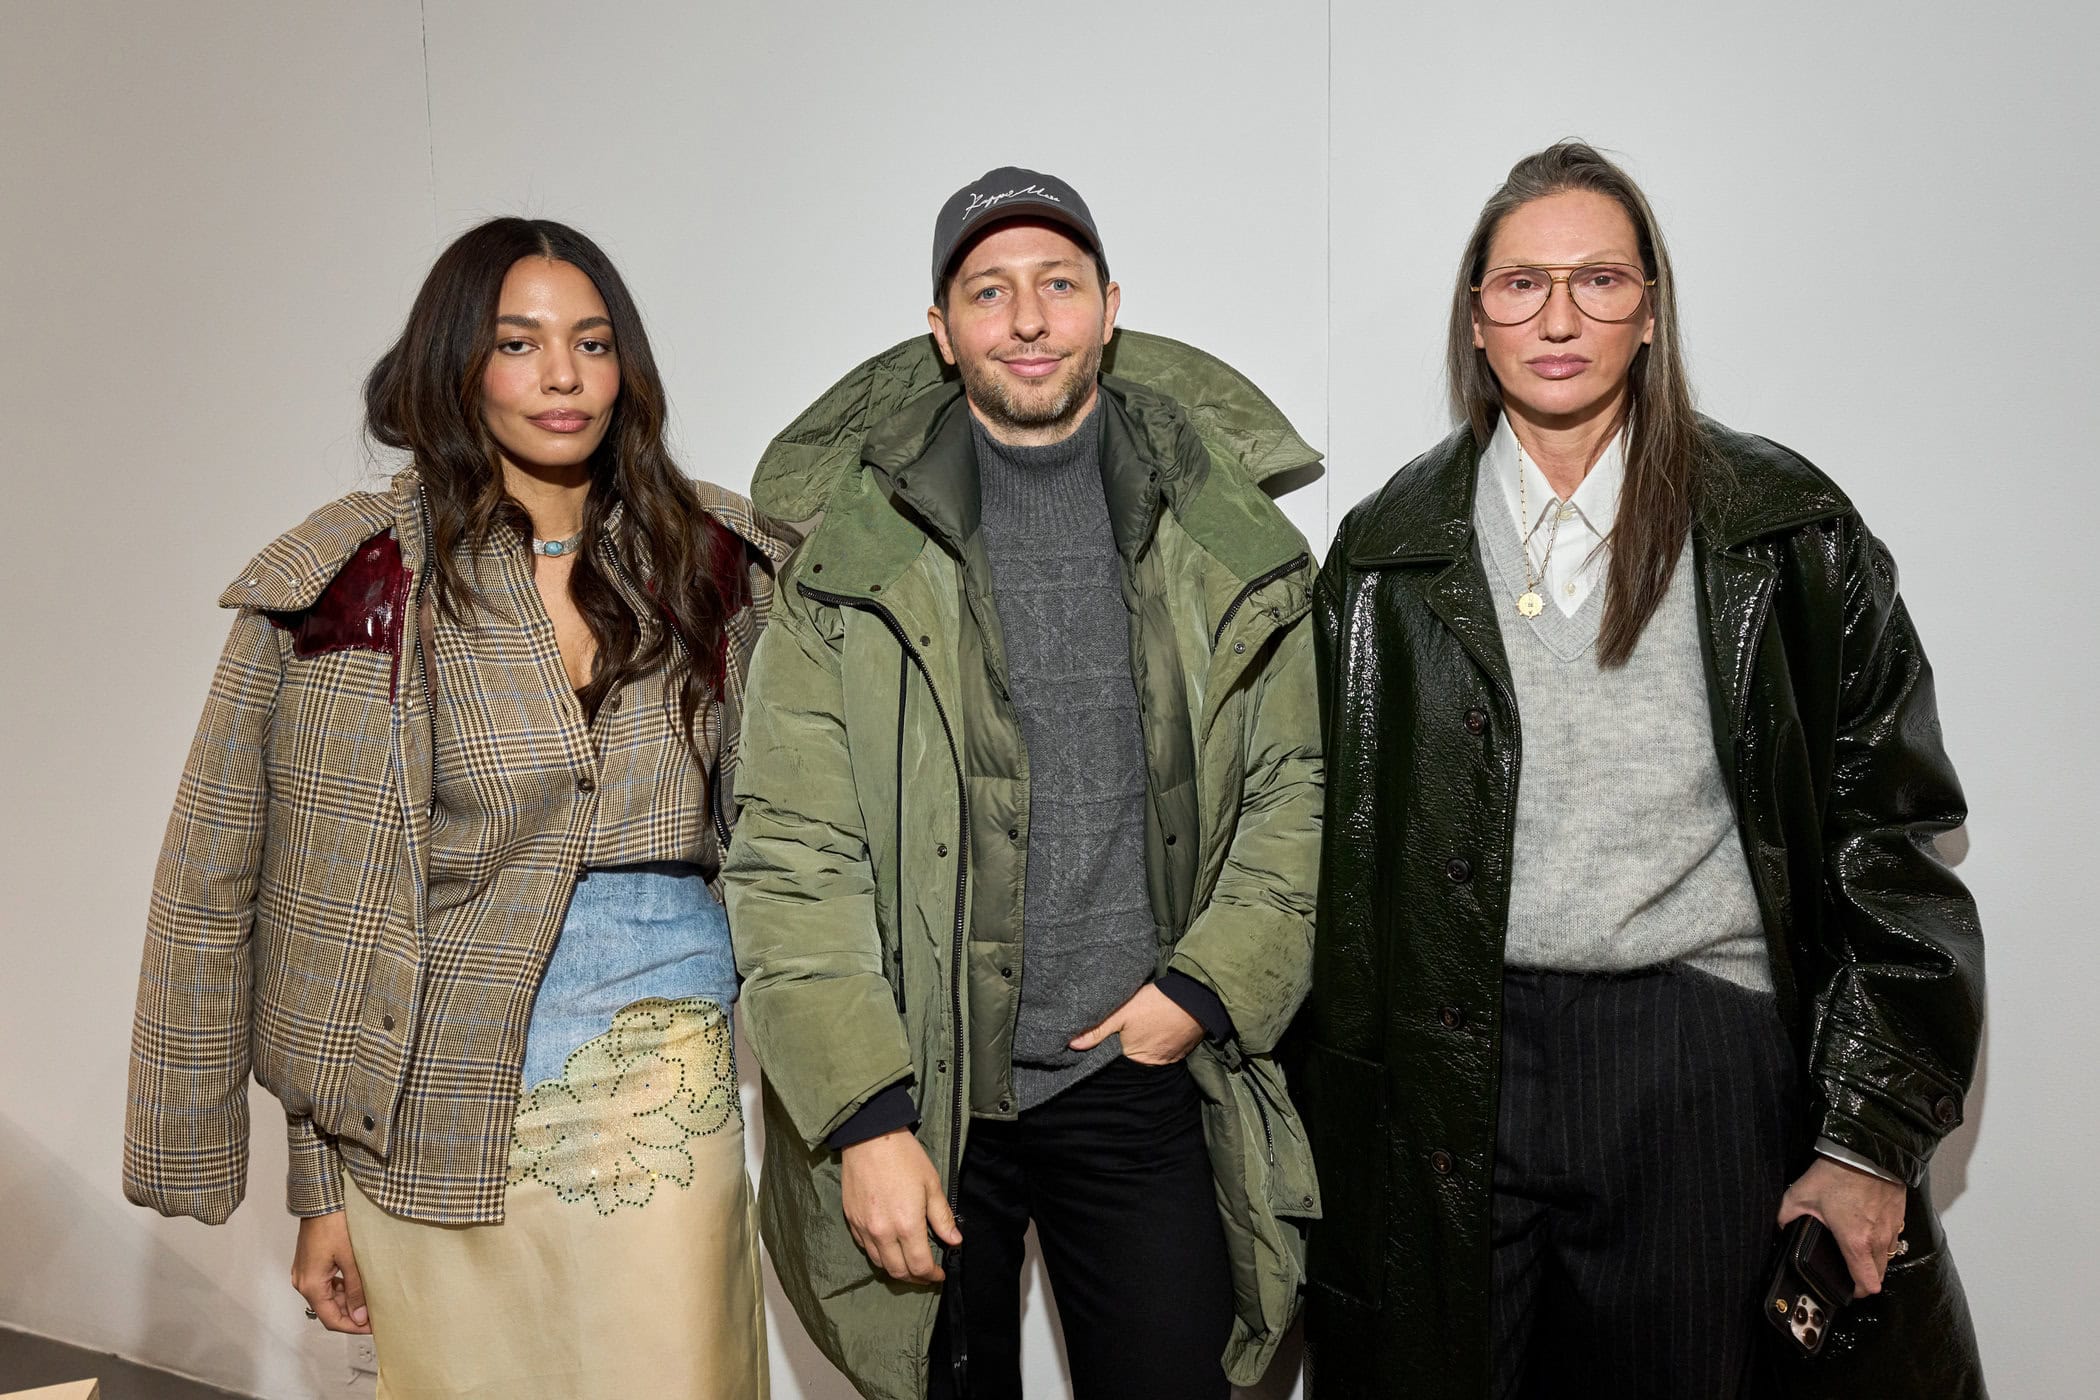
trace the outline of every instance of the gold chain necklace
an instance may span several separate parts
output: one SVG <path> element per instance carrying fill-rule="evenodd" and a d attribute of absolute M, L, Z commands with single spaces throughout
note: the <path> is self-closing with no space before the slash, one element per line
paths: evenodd
<path fill-rule="evenodd" d="M 1557 536 L 1558 526 L 1566 512 L 1564 504 L 1554 510 L 1544 556 L 1539 562 L 1537 572 L 1533 571 L 1530 544 L 1531 527 L 1528 510 L 1527 475 L 1525 471 L 1526 458 L 1522 445 L 1517 443 L 1517 469 L 1520 498 L 1519 544 L 1522 552 L 1526 583 L 1525 591 L 1516 600 L 1517 611 L 1527 619 L 1540 616 L 1544 605 L 1538 587 L 1544 581 Z"/>

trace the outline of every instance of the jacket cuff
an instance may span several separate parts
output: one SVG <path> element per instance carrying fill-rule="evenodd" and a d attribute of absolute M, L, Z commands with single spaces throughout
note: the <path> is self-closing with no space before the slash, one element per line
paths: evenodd
<path fill-rule="evenodd" d="M 328 1214 L 344 1209 L 344 1202 L 339 1163 L 332 1141 L 318 1132 L 308 1117 L 287 1115 L 287 1123 L 290 1154 L 287 1178 L 287 1205 L 291 1214 L 305 1218 Z"/>
<path fill-rule="evenodd" d="M 1233 1023 L 1221 999 L 1215 991 L 1188 974 L 1177 969 L 1171 969 L 1159 977 L 1153 985 L 1201 1025 L 1210 1041 L 1222 1043 L 1231 1040 L 1234 1033 Z"/>
<path fill-rule="evenodd" d="M 899 1129 L 915 1127 L 919 1116 L 910 1092 L 913 1080 L 907 1079 L 891 1085 L 876 1094 L 825 1139 L 826 1146 L 834 1150 L 840 1150 Z"/>

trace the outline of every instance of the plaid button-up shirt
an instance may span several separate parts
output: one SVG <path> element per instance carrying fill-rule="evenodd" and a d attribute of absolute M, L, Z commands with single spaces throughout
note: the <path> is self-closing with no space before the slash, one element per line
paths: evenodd
<path fill-rule="evenodd" d="M 250 1072 L 285 1104 L 291 1144 L 289 1208 L 307 1216 L 341 1207 L 338 1162 L 390 1213 L 444 1223 L 498 1221 L 526 1018 L 579 866 L 589 863 L 712 858 L 717 824 L 709 795 L 732 791 L 745 673 L 787 542 L 761 524 L 743 498 L 700 483 L 709 512 L 745 544 L 746 605 L 729 621 L 721 691 L 700 750 L 718 756 L 713 784 L 684 750 L 661 672 L 638 679 L 589 727 L 544 685 L 536 704 L 516 704 L 522 667 L 561 672 L 550 626 L 526 612 L 491 633 L 486 677 L 460 635 L 421 636 L 424 521 L 416 479 L 404 471 L 388 493 L 358 493 L 328 506 L 266 549 L 220 600 L 239 610 L 185 768 L 154 884 L 133 1040 L 124 1170 L 127 1197 L 165 1212 L 223 1221 L 244 1195 L 248 1145 L 246 1079 Z M 523 802 L 524 818 L 483 822 L 464 845 L 447 829 L 433 881 L 433 675 L 424 672 L 433 644 L 445 650 L 448 783 L 546 785 L 549 753 L 563 769 L 564 800 Z M 538 765 L 529 784 L 506 764 Z"/>

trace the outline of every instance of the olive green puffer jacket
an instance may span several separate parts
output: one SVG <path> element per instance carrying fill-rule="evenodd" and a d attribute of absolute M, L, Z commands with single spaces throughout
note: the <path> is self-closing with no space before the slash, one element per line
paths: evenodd
<path fill-rule="evenodd" d="M 917 1133 L 952 1195 L 971 1116 L 1012 1117 L 1011 1046 L 1021 962 L 1021 821 L 1027 810 L 1026 760 L 1011 705 L 976 510 L 976 479 L 966 403 L 922 336 L 868 361 L 826 394 L 774 443 L 755 474 L 753 497 L 775 517 L 824 517 L 783 574 L 774 617 L 753 661 L 737 795 L 742 814 L 723 875 L 742 973 L 744 1016 L 766 1079 L 762 1231 L 786 1292 L 816 1344 L 871 1398 L 921 1397 L 939 1289 L 899 1283 L 876 1271 L 850 1238 L 841 1209 L 838 1156 L 823 1140 L 880 1090 L 910 1075 L 921 1117 Z M 1307 991 L 1323 794 L 1308 604 L 1314 567 L 1304 542 L 1257 482 L 1318 461 L 1265 396 L 1230 368 L 1186 345 L 1120 332 L 1103 382 L 1103 476 L 1125 579 L 1148 770 L 1147 883 L 1160 933 L 1159 960 L 1215 990 L 1232 1018 L 1236 1038 L 1191 1055 L 1232 1266 L 1237 1313 L 1225 1369 L 1242 1383 L 1259 1378 L 1294 1313 L 1302 1270 L 1302 1221 L 1318 1214 L 1318 1192 L 1300 1124 L 1270 1051 Z"/>

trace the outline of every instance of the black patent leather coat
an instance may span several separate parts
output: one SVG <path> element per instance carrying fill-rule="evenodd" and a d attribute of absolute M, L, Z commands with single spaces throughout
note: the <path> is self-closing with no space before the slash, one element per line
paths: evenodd
<path fill-rule="evenodd" d="M 1504 937 L 1521 748 L 1518 714 L 1491 591 L 1471 529 L 1477 448 L 1464 428 L 1400 472 L 1346 517 L 1315 590 L 1329 784 L 1313 991 L 1298 1026 L 1301 1093 L 1326 1206 L 1309 1244 L 1309 1391 L 1316 1400 L 1473 1400 L 1489 1393 L 1490 1178 L 1494 1155 Z M 1709 472 L 1692 539 L 1714 740 L 1731 788 L 1782 1002 L 1805 1076 L 1799 1155 L 1804 1170 L 1820 1134 L 1911 1182 L 1906 1231 L 1910 1246 L 1878 1297 L 1853 1305 L 1813 1363 L 1771 1356 L 1776 1393 L 1863 1397 L 1982 1396 L 1969 1312 L 1925 1185 L 1928 1159 L 1963 1116 L 1983 1013 L 1982 945 L 1974 904 L 1933 844 L 1966 817 L 1959 786 L 1942 746 L 1929 668 L 1900 597 L 1893 561 L 1829 479 L 1785 447 L 1707 423 L 1721 470 Z"/>

